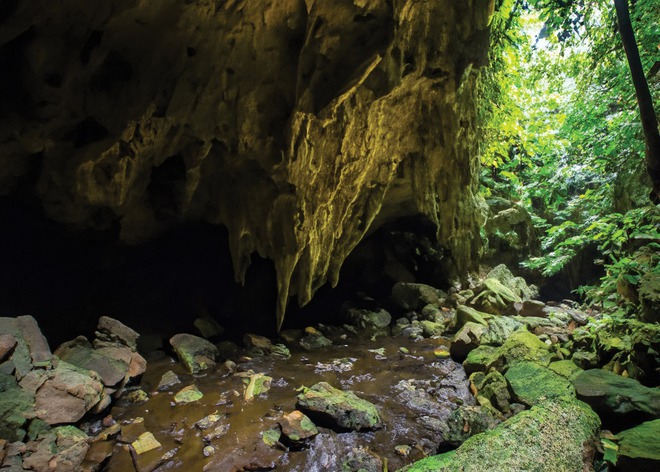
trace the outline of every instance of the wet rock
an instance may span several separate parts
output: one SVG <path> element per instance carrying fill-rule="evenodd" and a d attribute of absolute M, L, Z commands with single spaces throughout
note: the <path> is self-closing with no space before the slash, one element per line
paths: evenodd
<path fill-rule="evenodd" d="M 481 345 L 481 338 L 487 330 L 487 326 L 473 322 L 469 322 L 464 324 L 456 334 L 452 337 L 450 350 L 452 357 L 456 359 L 465 359 L 472 350 Z"/>
<path fill-rule="evenodd" d="M 11 442 L 23 440 L 27 432 L 25 427 L 28 417 L 34 415 L 34 395 L 23 389 L 18 387 L 13 376 L 0 374 L 0 437 Z"/>
<path fill-rule="evenodd" d="M 593 444 L 601 423 L 598 416 L 585 404 L 576 400 L 561 402 L 547 401 L 516 415 L 493 429 L 469 438 L 457 450 L 424 459 L 404 468 L 402 472 L 443 472 L 524 471 L 565 472 L 582 472 L 590 468 L 594 451 Z"/>
<path fill-rule="evenodd" d="M 324 336 L 320 333 L 309 333 L 302 337 L 299 341 L 300 346 L 308 350 L 314 350 L 321 349 L 332 346 L 332 341 Z"/>
<path fill-rule="evenodd" d="M 617 457 L 616 465 L 618 470 L 624 471 L 645 472 L 657 471 L 660 465 L 660 434 L 660 418 L 656 420 L 645 422 L 635 427 L 616 434 L 615 438 L 618 444 Z"/>
<path fill-rule="evenodd" d="M 139 455 L 152 450 L 162 447 L 161 443 L 157 441 L 152 432 L 145 432 L 139 436 L 136 440 L 131 443 L 132 448 L 136 451 L 134 452 Z"/>
<path fill-rule="evenodd" d="M 224 416 L 218 415 L 216 410 L 215 413 L 207 416 L 195 423 L 195 427 L 201 430 L 206 430 L 211 428 L 224 418 Z"/>
<path fill-rule="evenodd" d="M 205 395 L 201 392 L 196 385 L 191 385 L 182 389 L 174 395 L 174 402 L 177 404 L 186 404 L 198 401 Z"/>
<path fill-rule="evenodd" d="M 530 406 L 535 405 L 547 399 L 557 399 L 575 396 L 575 390 L 569 380 L 555 373 L 547 368 L 531 362 L 518 362 L 511 366 L 505 374 L 507 380 L 516 399 L 520 402 Z"/>
<path fill-rule="evenodd" d="M 244 376 L 244 381 L 248 381 L 246 387 L 244 394 L 244 399 L 247 401 L 251 401 L 256 397 L 269 391 L 273 378 L 262 373 L 254 373 L 250 372 L 249 374 L 236 374 L 239 375 Z"/>
<path fill-rule="evenodd" d="M 635 380 L 617 375 L 612 372 L 600 369 L 584 370 L 572 379 L 578 397 L 593 407 L 596 411 L 620 415 L 637 412 L 656 417 L 660 416 L 660 389 L 645 387 Z"/>
<path fill-rule="evenodd" d="M 642 308 L 641 317 L 642 321 L 653 323 L 660 322 L 660 274 L 653 271 L 649 271 L 640 278 L 639 285 L 639 301 Z"/>
<path fill-rule="evenodd" d="M 82 464 L 89 449 L 88 438 L 86 434 L 73 426 L 59 426 L 44 435 L 37 441 L 31 441 L 26 446 L 26 451 L 23 456 L 23 466 L 27 469 L 39 472 L 77 472 Z"/>
<path fill-rule="evenodd" d="M 457 446 L 463 443 L 470 437 L 494 428 L 499 423 L 488 410 L 478 406 L 461 406 L 453 411 L 447 421 L 447 431 L 445 435 L 445 441 L 452 446 Z"/>
<path fill-rule="evenodd" d="M 383 468 L 383 464 L 382 460 L 363 448 L 353 448 L 347 455 L 343 461 L 341 467 L 341 471 L 352 472 L 382 472 Z"/>
<path fill-rule="evenodd" d="M 380 418 L 376 407 L 371 403 L 356 396 L 353 392 L 336 389 L 326 382 L 320 382 L 309 388 L 304 388 L 297 398 L 297 407 L 306 412 L 313 418 L 317 418 L 342 429 L 353 430 L 357 431 L 376 428 L 380 426 Z"/>
<path fill-rule="evenodd" d="M 440 298 L 446 298 L 447 294 L 431 286 L 423 284 L 402 282 L 397 282 L 392 289 L 392 300 L 401 308 L 405 310 L 418 310 L 429 304 L 438 306 L 440 303 Z"/>
<path fill-rule="evenodd" d="M 178 358 L 191 373 L 198 373 L 204 370 L 215 367 L 218 356 L 218 349 L 210 342 L 200 337 L 189 334 L 177 334 L 169 340 Z"/>
<path fill-rule="evenodd" d="M 346 311 L 346 315 L 350 323 L 362 334 L 368 337 L 373 338 L 381 336 L 386 336 L 390 334 L 389 328 L 392 318 L 389 312 L 383 309 L 377 311 L 373 311 L 364 309 L 357 309 L 353 308 Z"/>
<path fill-rule="evenodd" d="M 179 378 L 173 371 L 169 370 L 162 376 L 156 389 L 158 391 L 162 391 L 166 390 L 182 381 Z"/>
<path fill-rule="evenodd" d="M 140 335 L 135 331 L 117 320 L 107 316 L 103 316 L 99 318 L 96 333 L 95 331 L 96 340 L 101 343 L 105 342 L 121 344 L 127 347 L 133 352 L 137 351 L 137 340 Z"/>
<path fill-rule="evenodd" d="M 38 417 L 50 425 L 66 423 L 74 423 L 80 419 L 101 401 L 104 395 L 103 385 L 94 373 L 74 366 L 63 361 L 59 361 L 54 369 L 43 372 L 42 377 L 36 381 L 41 384 L 36 391 L 35 400 L 35 409 Z"/>
<path fill-rule="evenodd" d="M 296 442 L 311 438 L 319 433 L 318 429 L 316 426 L 308 417 L 298 410 L 295 410 L 290 413 L 285 414 L 279 422 L 282 432 L 282 434 L 292 441 Z"/>

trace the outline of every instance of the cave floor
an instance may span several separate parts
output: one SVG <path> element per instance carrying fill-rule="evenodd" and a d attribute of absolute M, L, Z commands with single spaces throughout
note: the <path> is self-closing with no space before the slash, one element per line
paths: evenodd
<path fill-rule="evenodd" d="M 230 372 L 222 365 L 202 376 L 193 376 L 170 358 L 150 362 L 139 386 L 150 395 L 147 401 L 139 404 L 117 405 L 112 410 L 113 418 L 123 424 L 138 421 L 137 432 L 150 431 L 162 446 L 140 455 L 131 454 L 126 446 L 116 445 L 111 460 L 103 469 L 108 472 L 159 470 L 216 471 L 266 470 L 305 471 L 341 470 L 346 458 L 356 454 L 356 461 L 381 461 L 390 471 L 397 469 L 435 452 L 443 433 L 432 427 L 467 400 L 467 382 L 462 367 L 450 359 L 439 359 L 436 351 L 449 344 L 446 339 L 423 339 L 415 342 L 402 337 L 373 339 L 346 339 L 346 343 L 315 351 L 293 350 L 290 358 L 271 356 L 244 359 L 238 363 L 238 375 Z M 324 381 L 338 388 L 349 390 L 377 406 L 383 427 L 367 432 L 336 432 L 318 423 L 320 434 L 303 445 L 266 445 L 261 434 L 276 426 L 283 415 L 296 409 L 297 389 Z M 270 390 L 250 400 L 244 399 L 245 383 L 240 373 L 262 373 L 273 378 Z M 183 388 L 195 384 L 204 395 L 200 400 L 187 404 L 175 404 L 174 395 Z M 173 370 L 182 382 L 164 391 L 155 392 L 163 373 Z M 210 415 L 220 419 L 211 429 L 202 430 L 196 423 Z M 419 395 L 412 401 L 411 393 L 419 387 Z M 433 411 L 425 409 L 432 403 L 436 404 Z"/>

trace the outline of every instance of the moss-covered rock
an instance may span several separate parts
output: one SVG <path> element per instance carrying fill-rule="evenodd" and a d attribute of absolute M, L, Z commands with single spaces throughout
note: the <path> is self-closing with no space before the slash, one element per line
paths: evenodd
<path fill-rule="evenodd" d="M 503 366 L 503 361 L 500 355 L 500 352 L 498 348 L 491 346 L 479 346 L 479 347 L 469 352 L 463 364 L 464 368 L 468 374 L 475 372 L 485 372 L 493 367 L 500 368 Z"/>
<path fill-rule="evenodd" d="M 516 311 L 513 308 L 513 304 L 521 302 L 521 298 L 509 288 L 501 283 L 497 278 L 487 278 L 483 280 L 479 289 L 479 294 L 471 302 L 479 307 L 483 311 L 494 314 L 502 314 L 506 312 L 512 313 Z"/>
<path fill-rule="evenodd" d="M 376 407 L 368 401 L 357 397 L 353 392 L 336 389 L 326 382 L 320 382 L 309 388 L 305 388 L 298 396 L 298 408 L 305 411 L 311 416 L 343 429 L 358 430 L 372 429 L 380 426 L 380 418 Z"/>
<path fill-rule="evenodd" d="M 457 316 L 458 326 L 462 326 L 469 322 L 480 324 L 486 326 L 488 325 L 488 320 L 494 317 L 493 315 L 483 312 L 481 312 L 473 308 L 462 305 L 457 306 Z"/>
<path fill-rule="evenodd" d="M 488 328 L 480 340 L 482 344 L 496 345 L 497 346 L 504 344 L 509 337 L 516 331 L 524 326 L 524 324 L 516 319 L 506 316 L 495 316 L 488 320 Z"/>
<path fill-rule="evenodd" d="M 548 365 L 552 358 L 553 354 L 549 351 L 549 347 L 533 334 L 524 329 L 520 329 L 512 334 L 499 349 L 500 355 L 503 357 L 506 364 L 511 365 L 516 362 L 523 361 L 531 361 L 536 362 L 542 365 Z"/>
<path fill-rule="evenodd" d="M 576 363 L 571 360 L 566 360 L 562 360 L 551 362 L 548 367 L 551 370 L 557 374 L 565 378 L 570 379 L 574 376 L 583 371 Z"/>
<path fill-rule="evenodd" d="M 656 417 L 660 416 L 660 389 L 645 387 L 635 380 L 617 375 L 612 372 L 600 369 L 591 369 L 580 373 L 572 380 L 579 398 L 588 403 L 596 410 L 608 413 L 623 414 L 634 412 L 639 412 Z"/>
<path fill-rule="evenodd" d="M 461 406 L 452 413 L 447 421 L 447 431 L 445 435 L 445 439 L 448 443 L 456 446 L 462 444 L 470 437 L 493 428 L 497 425 L 497 421 L 488 409 L 480 406 Z"/>
<path fill-rule="evenodd" d="M 638 426 L 621 432 L 616 435 L 616 440 L 618 441 L 617 464 L 622 470 L 649 471 L 655 471 L 660 470 L 660 419 L 646 422 Z"/>
<path fill-rule="evenodd" d="M 407 472 L 474 472 L 497 471 L 556 472 L 582 472 L 590 464 L 593 452 L 592 443 L 600 426 L 600 418 L 585 404 L 576 400 L 566 401 L 547 401 L 517 415 L 493 429 L 470 438 L 455 451 L 427 458 L 401 470 Z"/>
<path fill-rule="evenodd" d="M 34 395 L 18 387 L 14 385 L 0 392 L 0 438 L 5 439 L 11 442 L 21 440 L 25 437 L 26 431 L 24 427 L 27 420 L 25 414 L 34 411 Z M 10 386 L 10 381 L 5 383 Z"/>
<path fill-rule="evenodd" d="M 216 365 L 216 361 L 219 355 L 218 350 L 212 343 L 203 338 L 189 334 L 182 333 L 174 336 L 170 339 L 170 343 L 179 359 L 191 373 L 197 373 L 204 370 L 212 368 Z"/>
<path fill-rule="evenodd" d="M 464 359 L 470 352 L 481 344 L 481 338 L 487 329 L 487 326 L 478 323 L 468 322 L 461 327 L 461 328 L 453 337 L 451 341 L 450 351 L 452 356 L 457 359 Z"/>
<path fill-rule="evenodd" d="M 505 377 L 511 387 L 516 400 L 529 406 L 535 405 L 547 399 L 554 399 L 575 396 L 575 390 L 570 381 L 547 368 L 532 362 L 517 362 L 507 370 Z"/>
<path fill-rule="evenodd" d="M 482 372 L 476 372 L 470 378 L 472 389 L 475 393 L 478 403 L 485 407 L 491 407 L 498 410 L 502 413 L 506 414 L 510 412 L 511 395 L 510 394 L 507 381 L 503 375 L 497 371 L 491 371 L 487 375 Z"/>

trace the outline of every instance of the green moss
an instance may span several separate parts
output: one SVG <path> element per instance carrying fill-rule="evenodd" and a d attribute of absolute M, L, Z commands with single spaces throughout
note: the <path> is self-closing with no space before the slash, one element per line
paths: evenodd
<path fill-rule="evenodd" d="M 500 354 L 508 365 L 521 361 L 533 361 L 547 366 L 552 358 L 553 354 L 549 352 L 549 347 L 533 334 L 524 329 L 520 329 L 512 334 L 500 348 Z"/>
<path fill-rule="evenodd" d="M 660 419 L 646 422 L 640 425 L 622 432 L 617 435 L 619 449 L 617 455 L 634 459 L 647 459 L 660 461 Z"/>
<path fill-rule="evenodd" d="M 457 308 L 457 313 L 458 325 L 460 326 L 464 325 L 469 322 L 480 324 L 486 326 L 488 325 L 488 321 L 493 315 L 486 313 L 481 312 L 477 310 L 460 304 Z"/>
<path fill-rule="evenodd" d="M 569 397 L 575 397 L 575 391 L 569 380 L 544 367 L 532 362 L 518 362 L 509 368 L 505 375 L 517 400 L 529 406 L 537 404 L 545 399 Z"/>
<path fill-rule="evenodd" d="M 549 369 L 565 378 L 570 379 L 575 375 L 579 374 L 583 370 L 571 360 L 567 360 L 554 361 L 548 365 Z"/>
<path fill-rule="evenodd" d="M 517 415 L 493 429 L 474 436 L 469 439 L 455 451 L 427 458 L 403 469 L 406 472 L 454 472 L 515 471 L 538 472 L 581 472 L 589 458 L 585 453 L 600 427 L 600 419 L 586 404 L 576 400 L 566 401 L 547 401 Z"/>

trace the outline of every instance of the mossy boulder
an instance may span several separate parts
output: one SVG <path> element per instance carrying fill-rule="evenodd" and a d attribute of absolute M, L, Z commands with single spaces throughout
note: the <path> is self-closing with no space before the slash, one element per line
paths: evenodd
<path fill-rule="evenodd" d="M 481 338 L 487 330 L 487 325 L 467 321 L 453 337 L 451 341 L 450 350 L 452 357 L 460 360 L 465 359 L 470 352 L 481 344 Z"/>
<path fill-rule="evenodd" d="M 486 374 L 482 372 L 477 372 L 470 376 L 471 387 L 480 405 L 486 407 L 492 407 L 502 413 L 508 414 L 511 410 L 511 397 L 506 379 L 499 371 L 493 371 Z"/>
<path fill-rule="evenodd" d="M 189 334 L 184 333 L 173 336 L 170 340 L 170 343 L 179 359 L 184 365 L 190 373 L 198 373 L 204 370 L 215 367 L 219 355 L 218 350 L 212 343 L 203 338 Z"/>
<path fill-rule="evenodd" d="M 341 429 L 358 431 L 372 429 L 379 427 L 381 423 L 380 417 L 376 408 L 372 403 L 356 396 L 353 392 L 336 389 L 326 382 L 320 382 L 309 388 L 304 388 L 297 398 L 297 406 L 315 420 L 336 426 Z"/>
<path fill-rule="evenodd" d="M 503 357 L 506 364 L 511 365 L 516 362 L 523 361 L 532 361 L 542 365 L 548 365 L 552 359 L 553 355 L 549 350 L 550 347 L 533 334 L 524 329 L 520 329 L 512 334 L 499 349 L 500 355 Z"/>
<path fill-rule="evenodd" d="M 503 360 L 497 347 L 483 345 L 469 352 L 463 364 L 466 373 L 470 374 L 474 372 L 485 372 L 493 368 L 499 368 L 503 367 Z"/>
<path fill-rule="evenodd" d="M 590 369 L 580 373 L 572 380 L 579 398 L 589 404 L 598 411 L 606 413 L 625 414 L 637 412 L 655 417 L 660 416 L 660 389 L 647 387 L 632 379 L 620 376 L 612 372 L 600 369 Z"/>
<path fill-rule="evenodd" d="M 618 459 L 616 464 L 622 470 L 633 470 L 637 472 L 648 471 L 655 471 L 660 470 L 660 419 L 646 422 L 638 426 L 621 432 L 616 435 L 616 439 L 618 443 L 618 449 L 617 453 Z"/>
<path fill-rule="evenodd" d="M 26 434 L 25 424 L 27 420 L 25 415 L 34 411 L 34 395 L 16 386 L 15 381 L 13 383 L 9 380 L 5 380 L 0 387 L 0 438 L 5 439 L 11 442 L 23 440 Z M 13 377 L 3 375 L 2 377 L 13 380 Z"/>
<path fill-rule="evenodd" d="M 593 443 L 600 426 L 600 421 L 597 415 L 583 402 L 574 399 L 562 401 L 546 401 L 535 406 L 531 409 L 520 413 L 493 429 L 471 437 L 456 450 L 421 460 L 403 469 L 402 472 L 454 472 L 515 471 L 538 472 L 583 472 L 590 465 L 593 454 Z"/>
<path fill-rule="evenodd" d="M 473 308 L 462 305 L 457 306 L 457 317 L 458 325 L 462 326 L 469 322 L 480 324 L 486 326 L 488 325 L 488 320 L 494 317 L 493 315 L 483 312 L 481 312 Z"/>
<path fill-rule="evenodd" d="M 504 285 L 496 278 L 485 278 L 482 282 L 477 296 L 473 299 L 471 303 L 479 307 L 482 311 L 497 315 L 507 313 L 513 314 L 515 311 L 513 305 L 522 301 L 520 297 L 509 288 Z"/>
<path fill-rule="evenodd" d="M 504 344 L 509 337 L 516 331 L 524 326 L 523 323 L 511 317 L 503 316 L 495 316 L 488 320 L 488 328 L 481 338 L 481 344 L 497 345 L 498 346 Z"/>
<path fill-rule="evenodd" d="M 547 399 L 552 399 L 570 397 L 575 397 L 575 389 L 569 380 L 561 376 L 549 369 L 533 362 L 518 362 L 508 369 L 505 376 L 516 399 L 520 402 L 530 406 L 537 404 Z"/>

